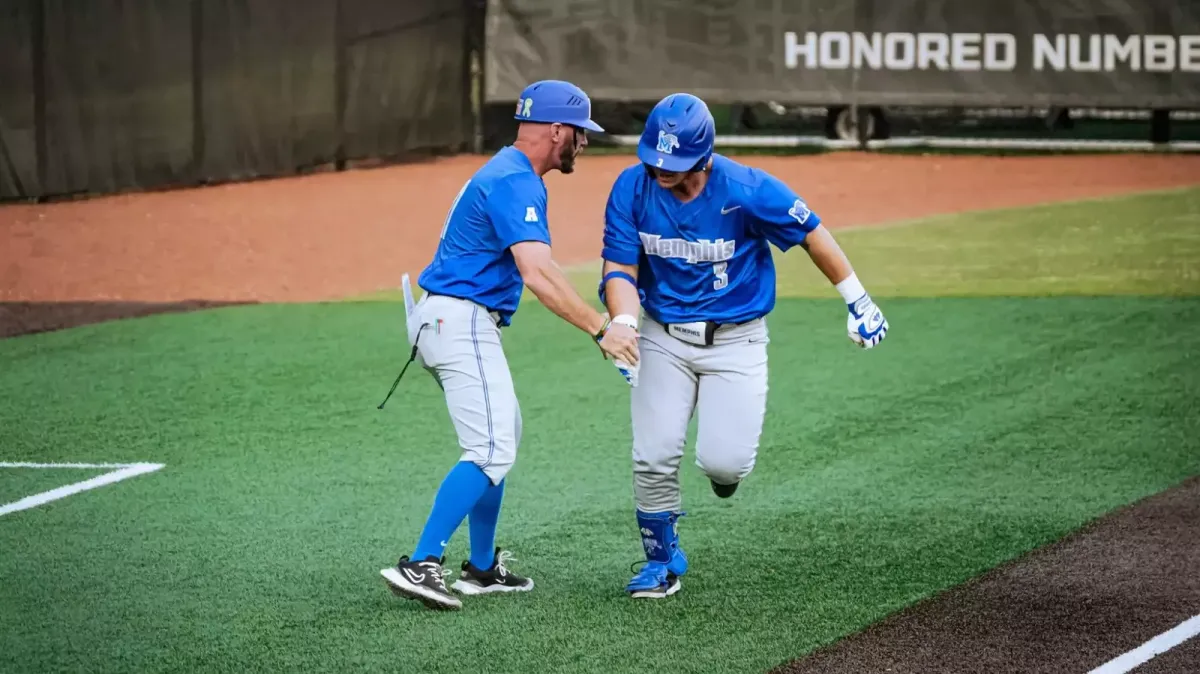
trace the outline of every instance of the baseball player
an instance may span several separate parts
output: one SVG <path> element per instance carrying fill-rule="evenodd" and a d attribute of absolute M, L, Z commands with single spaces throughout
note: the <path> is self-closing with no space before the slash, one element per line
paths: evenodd
<path fill-rule="evenodd" d="M 522 92 L 514 118 L 520 122 L 516 141 L 496 154 L 468 180 L 451 205 L 434 258 L 417 280 L 426 294 L 415 304 L 407 276 L 403 279 L 409 340 L 414 354 L 442 388 L 462 454 L 442 482 L 414 552 L 380 573 L 395 594 L 421 601 L 429 608 L 460 609 L 462 604 L 445 586 L 444 549 L 464 519 L 469 519 L 470 554 L 452 588 L 465 595 L 531 590 L 533 581 L 506 568 L 509 552 L 494 546 L 506 475 L 514 463 L 521 435 L 521 416 L 499 329 L 510 324 L 526 285 L 548 309 L 595 339 L 604 353 L 631 365 L 638 361 L 636 333 L 625 325 L 610 326 L 608 319 L 579 296 L 552 258 L 546 211 L 547 193 L 542 176 L 553 168 L 569 175 L 587 142 L 587 132 L 604 130 L 590 119 L 590 99 L 579 87 L 564 81 L 548 80 L 531 84 Z"/>
<path fill-rule="evenodd" d="M 635 598 L 662 598 L 676 593 L 689 563 L 678 539 L 677 520 L 683 515 L 678 475 L 690 418 L 698 408 L 697 464 L 708 477 L 717 496 L 728 499 L 754 467 L 766 407 L 768 330 L 764 318 L 774 307 L 776 278 L 769 244 L 785 251 L 799 244 L 846 301 L 849 312 L 847 323 L 850 340 L 867 349 L 878 345 L 889 327 L 838 245 L 804 201 L 777 177 L 714 153 L 714 120 L 703 100 L 681 92 L 662 99 L 649 114 L 636 152 L 641 163 L 623 170 L 613 185 L 607 203 L 599 294 L 613 320 L 635 328 L 644 309 L 639 342 L 641 361 L 621 368 L 630 385 L 636 517 L 647 561 L 625 588 Z"/>

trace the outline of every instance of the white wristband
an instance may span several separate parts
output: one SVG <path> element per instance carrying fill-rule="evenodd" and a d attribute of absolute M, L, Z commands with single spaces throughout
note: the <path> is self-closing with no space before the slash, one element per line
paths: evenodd
<path fill-rule="evenodd" d="M 866 290 L 862 284 L 858 279 L 856 273 L 852 272 L 851 275 L 836 285 L 835 287 L 847 304 L 852 304 L 866 294 Z"/>
<path fill-rule="evenodd" d="M 637 320 L 634 316 L 627 314 L 621 314 L 611 319 L 611 323 L 620 324 L 625 325 L 633 329 L 637 330 Z"/>

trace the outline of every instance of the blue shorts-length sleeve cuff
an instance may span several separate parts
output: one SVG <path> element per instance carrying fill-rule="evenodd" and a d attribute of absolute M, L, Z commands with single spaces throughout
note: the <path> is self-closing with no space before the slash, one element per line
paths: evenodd
<path fill-rule="evenodd" d="M 551 245 L 551 241 L 548 234 L 535 233 L 528 233 L 515 237 L 509 241 L 504 241 L 502 245 L 507 249 L 519 243 L 530 241 L 543 243 L 547 245 Z"/>
<path fill-rule="evenodd" d="M 636 265 L 639 261 L 639 252 L 619 249 L 607 246 L 602 249 L 602 258 L 607 261 L 627 265 Z"/>

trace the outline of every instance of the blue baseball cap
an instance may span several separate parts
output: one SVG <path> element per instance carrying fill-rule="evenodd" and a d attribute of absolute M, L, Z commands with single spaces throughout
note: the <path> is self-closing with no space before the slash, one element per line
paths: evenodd
<path fill-rule="evenodd" d="M 590 119 L 591 107 L 590 99 L 582 89 L 571 83 L 559 80 L 542 80 L 528 85 L 523 91 L 518 101 L 514 119 L 525 122 L 548 123 L 559 123 L 573 126 L 596 132 L 604 132 L 603 128 Z"/>

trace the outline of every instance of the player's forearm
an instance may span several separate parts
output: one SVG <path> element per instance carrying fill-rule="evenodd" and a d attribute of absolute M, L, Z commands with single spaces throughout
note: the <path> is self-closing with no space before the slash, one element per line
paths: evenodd
<path fill-rule="evenodd" d="M 626 315 L 632 316 L 636 320 L 640 314 L 640 300 L 636 286 L 627 279 L 622 277 L 608 278 L 605 284 L 605 304 L 611 317 Z M 618 271 L 627 274 L 636 280 L 637 268 L 632 265 L 624 265 L 605 261 L 602 274 L 606 276 L 611 272 Z"/>
<path fill-rule="evenodd" d="M 550 261 L 525 274 L 524 281 L 527 287 L 549 310 L 581 330 L 591 335 L 598 333 L 604 325 L 604 317 L 582 299 L 558 266 L 554 262 Z"/>
<path fill-rule="evenodd" d="M 856 275 L 848 259 L 832 235 L 823 227 L 818 227 L 807 235 L 803 246 L 816 266 L 835 287 L 847 304 L 858 302 L 867 297 L 868 293 Z"/>
<path fill-rule="evenodd" d="M 816 267 L 821 271 L 832 284 L 836 285 L 847 279 L 854 273 L 852 266 L 837 242 L 825 227 L 819 226 L 806 236 L 803 246 Z"/>

